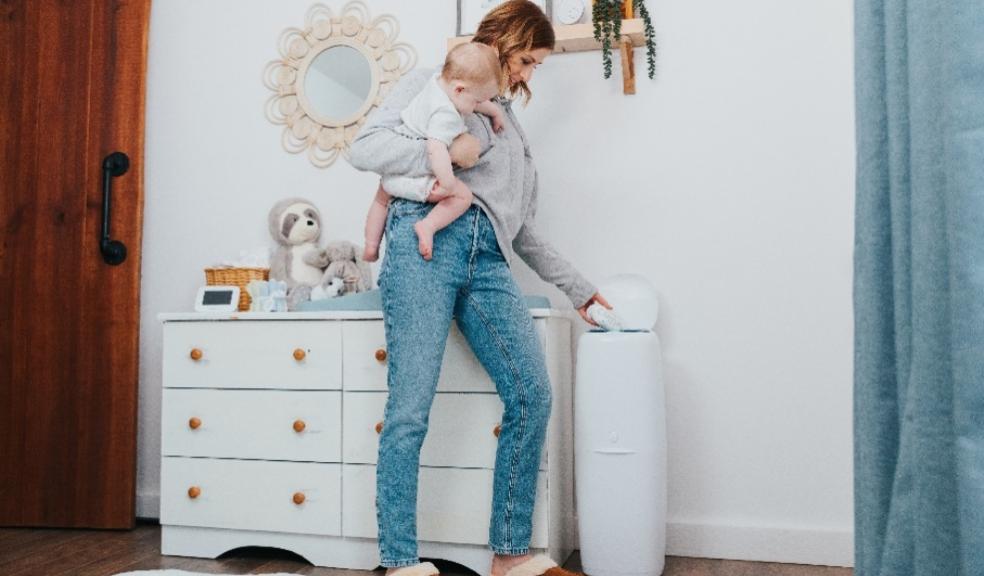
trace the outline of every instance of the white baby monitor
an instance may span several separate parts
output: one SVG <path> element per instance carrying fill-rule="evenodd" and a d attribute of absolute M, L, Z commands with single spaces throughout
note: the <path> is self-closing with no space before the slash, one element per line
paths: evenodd
<path fill-rule="evenodd" d="M 240 296 L 240 287 L 234 286 L 208 285 L 210 286 L 202 286 L 198 291 L 195 304 L 195 310 L 198 312 L 232 312 L 237 310 Z"/>

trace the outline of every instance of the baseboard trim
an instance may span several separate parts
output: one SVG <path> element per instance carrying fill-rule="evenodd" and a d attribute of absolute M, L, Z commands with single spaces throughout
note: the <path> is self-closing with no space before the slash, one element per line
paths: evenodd
<path fill-rule="evenodd" d="M 667 555 L 677 556 L 835 566 L 852 567 L 854 551 L 853 531 L 812 528 L 732 525 L 683 522 L 669 522 L 667 526 Z"/>
<path fill-rule="evenodd" d="M 138 518 L 153 519 L 160 519 L 160 496 L 158 492 L 148 493 L 150 492 L 138 492 L 136 498 L 136 515 Z"/>
<path fill-rule="evenodd" d="M 667 555 L 674 556 L 834 566 L 853 567 L 854 546 L 852 530 L 735 525 L 672 521 L 667 524 Z M 137 516 L 141 518 L 158 519 L 160 515 L 160 493 L 137 493 Z"/>

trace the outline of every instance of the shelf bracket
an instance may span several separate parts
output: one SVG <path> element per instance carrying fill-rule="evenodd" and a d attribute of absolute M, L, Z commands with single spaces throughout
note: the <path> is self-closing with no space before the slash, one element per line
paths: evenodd
<path fill-rule="evenodd" d="M 623 36 L 620 41 L 623 85 L 623 94 L 628 95 L 634 95 L 636 92 L 635 83 L 634 56 L 633 43 L 631 38 Z"/>

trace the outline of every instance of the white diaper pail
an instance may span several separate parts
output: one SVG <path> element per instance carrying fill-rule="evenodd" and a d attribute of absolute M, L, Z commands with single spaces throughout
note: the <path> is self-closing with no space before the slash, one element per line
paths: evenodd
<path fill-rule="evenodd" d="M 584 333 L 578 343 L 575 393 L 575 479 L 582 569 L 591 576 L 659 576 L 664 570 L 666 534 L 666 436 L 664 390 L 659 342 L 654 330 L 657 314 L 656 290 L 647 279 L 635 275 L 619 275 L 602 284 L 598 289 L 612 306 L 622 325 L 622 332 L 593 331 Z"/>

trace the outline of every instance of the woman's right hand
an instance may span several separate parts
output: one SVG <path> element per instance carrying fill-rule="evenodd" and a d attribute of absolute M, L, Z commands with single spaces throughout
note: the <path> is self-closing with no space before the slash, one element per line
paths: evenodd
<path fill-rule="evenodd" d="M 431 203 L 437 203 L 451 195 L 451 190 L 442 186 L 439 181 L 435 180 L 434 184 L 426 199 L 426 202 Z"/>
<path fill-rule="evenodd" d="M 470 168 L 476 164 L 481 150 L 481 145 L 479 139 L 467 132 L 460 135 L 453 140 L 449 148 L 449 152 L 452 163 L 462 168 Z"/>
<path fill-rule="evenodd" d="M 587 313 L 588 307 L 597 302 L 609 310 L 613 308 L 604 297 L 599 293 L 595 293 L 587 302 L 577 309 L 578 312 L 583 319 L 589 324 L 596 327 L 599 325 L 589 317 Z"/>

